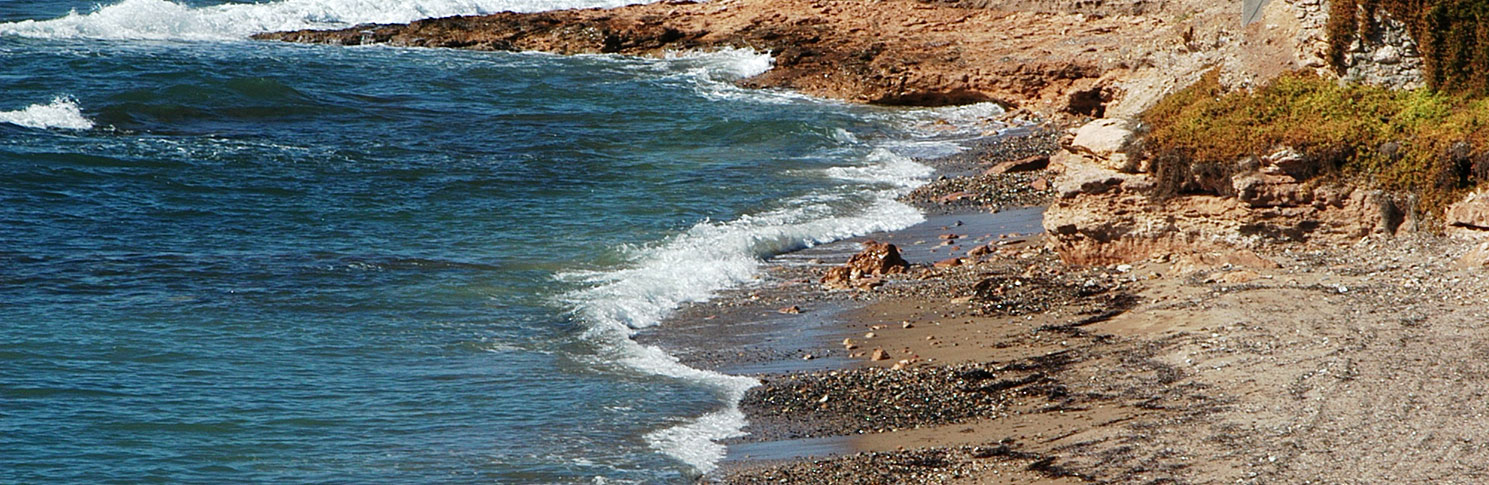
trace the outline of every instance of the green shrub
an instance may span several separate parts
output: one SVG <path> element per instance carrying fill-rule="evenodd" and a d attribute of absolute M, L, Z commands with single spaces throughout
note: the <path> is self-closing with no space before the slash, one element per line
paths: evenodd
<path fill-rule="evenodd" d="M 1424 210 L 1434 213 L 1473 185 L 1484 183 L 1489 175 L 1489 157 L 1479 147 L 1489 147 L 1489 99 L 1457 94 L 1444 94 L 1425 89 L 1401 91 L 1362 85 L 1345 85 L 1308 73 L 1289 73 L 1251 91 L 1224 92 L 1215 71 L 1197 83 L 1170 96 L 1139 117 L 1147 131 L 1144 149 L 1153 161 L 1160 196 L 1186 192 L 1227 193 L 1229 177 L 1255 158 L 1265 156 L 1284 146 L 1303 152 L 1306 164 L 1299 174 L 1303 179 L 1322 181 L 1336 180 L 1420 195 Z"/>

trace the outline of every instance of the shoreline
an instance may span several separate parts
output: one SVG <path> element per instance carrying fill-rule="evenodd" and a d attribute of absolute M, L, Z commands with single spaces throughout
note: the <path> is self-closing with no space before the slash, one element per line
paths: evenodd
<path fill-rule="evenodd" d="M 845 242 L 826 257 L 772 267 L 781 275 L 682 309 L 646 336 L 692 365 L 762 376 L 740 404 L 753 436 L 731 442 L 733 455 L 701 481 L 733 483 L 948 482 L 1005 483 L 1135 482 L 1150 483 L 1391 482 L 1489 479 L 1489 425 L 1482 424 L 1489 372 L 1478 336 L 1489 329 L 1483 269 L 1489 245 L 1418 232 L 1417 203 L 1352 180 L 1315 188 L 1294 146 L 1273 146 L 1217 168 L 1145 160 L 1143 114 L 1163 100 L 1256 88 L 1295 71 L 1330 77 L 1331 54 L 1319 48 L 1327 8 L 1305 0 L 1270 3 L 1257 22 L 1236 26 L 1228 5 L 1186 0 L 1156 5 L 1138 1 L 1111 6 L 1032 0 L 998 11 L 983 2 L 885 2 L 728 0 L 444 19 L 320 32 L 275 33 L 256 38 L 349 45 L 370 44 L 654 56 L 673 50 L 750 48 L 773 55 L 777 68 L 738 84 L 871 104 L 938 106 L 991 100 L 1011 108 L 1005 119 L 1083 120 L 1097 117 L 1047 161 L 1062 174 L 1017 182 L 1057 193 L 1046 238 L 1003 244 L 941 224 L 903 248 L 940 243 L 980 254 L 937 260 L 929 249 L 911 258 L 917 265 L 855 281 L 819 300 L 821 274 L 854 255 Z M 967 189 L 1007 178 L 975 163 L 920 189 L 907 202 L 953 216 L 1001 197 Z M 1462 237 L 1484 239 L 1482 205 L 1470 196 L 1447 224 Z M 1411 79 L 1395 45 L 1362 45 L 1352 58 L 1373 60 L 1392 76 Z M 691 338 L 659 335 L 690 324 Z M 1361 149 L 1396 153 L 1395 141 Z"/>
<path fill-rule="evenodd" d="M 864 368 L 863 357 L 840 349 L 843 338 L 860 338 L 865 313 L 884 302 L 887 294 L 850 291 L 822 291 L 817 281 L 821 272 L 858 252 L 861 241 L 878 240 L 900 245 L 906 258 L 927 272 L 934 263 L 987 243 L 1008 249 L 1031 247 L 1039 242 L 1041 206 L 1027 203 L 1047 201 L 1051 191 L 1031 188 L 1031 182 L 1046 177 L 1044 169 L 994 175 L 982 173 L 997 162 L 1025 159 L 1057 149 L 1057 132 L 1040 126 L 1009 129 L 1002 134 L 965 141 L 963 150 L 946 156 L 917 160 L 936 169 L 933 179 L 900 199 L 926 214 L 926 221 L 901 230 L 869 234 L 783 254 L 767 259 L 763 283 L 724 291 L 708 301 L 685 305 L 658 325 L 638 334 L 634 339 L 645 345 L 658 345 L 690 367 L 769 380 L 783 376 Z M 747 437 L 728 440 L 729 450 L 718 470 L 731 470 L 743 463 L 755 463 L 760 453 L 773 454 L 775 462 L 811 458 L 799 448 L 810 443 L 816 450 L 835 454 L 865 451 L 851 436 L 802 439 L 777 425 L 763 423 L 756 410 L 745 409 L 750 421 Z M 940 235 L 955 230 L 970 237 L 956 244 L 944 245 Z M 897 295 L 899 299 L 925 299 L 923 294 Z M 929 281 L 952 281 L 944 275 L 930 275 Z"/>
<path fill-rule="evenodd" d="M 1402 447 L 1392 437 L 1421 426 L 1421 419 L 1447 419 L 1466 424 L 1476 409 L 1437 408 L 1413 419 L 1384 424 L 1368 402 L 1414 402 L 1412 388 L 1396 387 L 1401 361 L 1425 362 L 1403 377 L 1461 399 L 1478 391 L 1453 388 L 1438 376 L 1484 367 L 1463 357 L 1475 344 L 1442 340 L 1484 325 L 1489 300 L 1477 291 L 1487 278 L 1454 262 L 1472 244 L 1433 236 L 1363 239 L 1351 247 L 1331 248 L 1302 243 L 1276 244 L 1252 250 L 1168 255 L 1123 265 L 1076 266 L 1063 263 L 1038 237 L 986 238 L 988 214 L 968 214 L 961 208 L 906 230 L 851 239 L 771 258 L 767 280 L 682 309 L 642 339 L 671 348 L 715 346 L 729 351 L 677 354 L 689 364 L 763 379 L 739 404 L 750 423 L 747 437 L 729 440 L 726 459 L 699 481 L 729 483 L 837 483 L 845 481 L 1021 483 L 1273 481 L 1303 477 L 1325 481 L 1346 479 L 1355 470 L 1320 460 L 1338 456 L 1375 477 L 1393 476 L 1389 465 L 1353 450 Z M 844 261 L 869 237 L 902 244 L 912 270 L 873 290 L 823 292 L 817 281 L 823 271 Z M 968 264 L 938 269 L 940 234 L 960 232 L 960 252 L 991 242 L 993 251 Z M 1425 461 L 1454 470 L 1446 460 L 1489 455 L 1477 446 Z M 940 183 L 982 177 L 981 172 L 963 167 Z M 857 352 L 885 348 L 892 357 L 877 362 Z M 1451 431 L 1455 437 L 1489 431 L 1476 424 Z M 1406 337 L 1409 343 L 1383 347 L 1370 343 Z M 1406 477 L 1436 476 L 1431 467 Z M 1444 453 L 1451 441 L 1428 445 Z M 1300 435 L 1300 427 L 1327 431 Z M 1433 277 L 1454 283 L 1431 286 Z M 845 352 L 844 337 L 858 347 Z M 1338 440 L 1354 443 L 1341 453 Z M 801 313 L 780 313 L 795 305 Z"/>

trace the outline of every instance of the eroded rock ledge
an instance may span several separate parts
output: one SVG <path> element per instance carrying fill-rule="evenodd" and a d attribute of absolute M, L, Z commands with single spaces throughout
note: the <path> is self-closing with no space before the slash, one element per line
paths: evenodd
<path fill-rule="evenodd" d="M 1191 180 L 1159 180 L 1148 161 L 1139 157 L 1141 140 L 1130 129 L 1135 122 L 1105 118 L 1083 126 L 1051 160 L 1062 173 L 1055 181 L 1056 197 L 1044 216 L 1049 246 L 1068 263 L 1097 265 L 1133 262 L 1155 257 L 1236 250 L 1286 242 L 1352 243 L 1368 235 L 1392 235 L 1421 229 L 1415 198 L 1334 181 L 1310 180 L 1302 171 L 1310 165 L 1299 151 L 1282 146 L 1266 156 L 1237 161 L 1235 173 L 1187 175 Z M 1184 193 L 1164 195 L 1164 185 L 1198 188 Z"/>

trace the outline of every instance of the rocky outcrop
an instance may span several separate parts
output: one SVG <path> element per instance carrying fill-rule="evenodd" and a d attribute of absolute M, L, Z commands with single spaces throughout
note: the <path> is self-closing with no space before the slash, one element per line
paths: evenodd
<path fill-rule="evenodd" d="M 1449 235 L 1468 239 L 1489 240 L 1489 192 L 1476 192 L 1470 194 L 1447 209 L 1444 220 Z"/>
<path fill-rule="evenodd" d="M 775 68 L 739 83 L 747 87 L 784 88 L 818 96 L 886 105 L 944 105 L 994 101 L 1042 115 L 1102 115 L 1106 105 L 1122 93 L 1113 85 L 1150 50 L 1170 45 L 1176 27 L 1170 15 L 1155 13 L 1154 2 L 1139 0 L 1110 12 L 1122 15 L 1087 15 L 1089 2 L 1028 1 L 1018 4 L 965 5 L 904 0 L 718 0 L 707 2 L 673 1 L 608 9 L 591 9 L 422 20 L 405 25 L 367 25 L 333 31 L 302 31 L 262 34 L 258 39 L 348 45 L 376 44 L 485 50 L 529 50 L 569 54 L 598 52 L 659 57 L 675 51 L 749 48 L 772 55 Z"/>
<path fill-rule="evenodd" d="M 824 287 L 831 289 L 870 289 L 882 284 L 884 276 L 903 273 L 909 268 L 909 263 L 903 259 L 895 245 L 873 241 L 865 241 L 863 250 L 849 259 L 845 265 L 829 269 L 820 280 Z"/>
<path fill-rule="evenodd" d="M 1126 120 L 1118 119 L 1100 119 L 1084 125 L 1077 130 L 1070 147 L 1074 151 L 1089 159 L 1094 160 L 1104 167 L 1124 173 L 1135 173 L 1139 170 L 1136 137 Z"/>
<path fill-rule="evenodd" d="M 1160 194 L 1160 185 L 1139 160 L 1128 157 L 1124 163 L 1114 163 L 1089 146 L 1071 146 L 1051 158 L 1062 171 L 1055 181 L 1057 198 L 1044 215 L 1047 244 L 1068 262 L 1078 264 L 1108 264 L 1133 262 L 1160 255 L 1220 251 L 1274 242 L 1328 240 L 1351 241 L 1370 234 L 1391 234 L 1414 228 L 1413 204 L 1375 190 L 1309 183 L 1299 175 L 1305 165 L 1295 150 L 1281 149 L 1262 159 L 1237 161 L 1233 171 L 1220 180 L 1192 181 L 1188 187 L 1210 189 L 1169 195 Z M 1118 122 L 1097 122 L 1097 128 L 1122 125 Z"/>

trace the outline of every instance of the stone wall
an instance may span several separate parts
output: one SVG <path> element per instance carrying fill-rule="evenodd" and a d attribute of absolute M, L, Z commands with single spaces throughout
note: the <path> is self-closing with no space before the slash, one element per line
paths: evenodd
<path fill-rule="evenodd" d="M 1376 15 L 1369 35 L 1351 43 L 1344 55 L 1345 72 L 1340 76 L 1343 80 L 1383 86 L 1394 89 L 1415 89 L 1424 85 L 1421 57 L 1416 43 L 1411 37 L 1405 24 L 1392 18 L 1382 8 Z M 1300 28 L 1296 41 L 1298 59 L 1303 65 L 1322 71 L 1330 71 L 1328 59 L 1329 44 L 1326 29 L 1330 7 L 1328 0 L 1285 0 L 1286 7 L 1298 18 Z"/>

